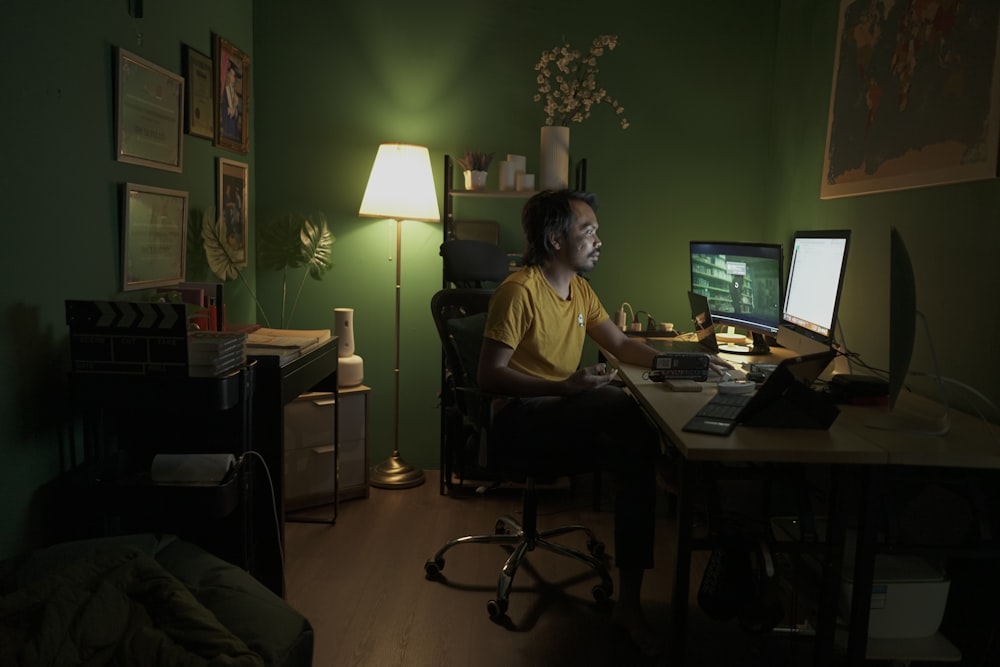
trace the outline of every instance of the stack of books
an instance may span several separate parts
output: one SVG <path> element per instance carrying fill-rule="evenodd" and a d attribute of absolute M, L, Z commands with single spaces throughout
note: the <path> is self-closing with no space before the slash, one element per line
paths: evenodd
<path fill-rule="evenodd" d="M 304 330 L 296 329 L 277 329 L 260 327 L 248 333 L 247 344 L 247 353 L 251 356 L 276 356 L 279 363 L 283 365 L 289 361 L 309 352 L 331 338 L 331 329 Z"/>
<path fill-rule="evenodd" d="M 188 377 L 214 377 L 226 374 L 245 365 L 247 357 L 247 333 L 242 333 L 211 331 L 191 331 L 188 335 Z"/>

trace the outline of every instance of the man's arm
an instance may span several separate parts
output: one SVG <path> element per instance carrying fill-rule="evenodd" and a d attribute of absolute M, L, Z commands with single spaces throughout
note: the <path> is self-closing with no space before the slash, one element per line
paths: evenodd
<path fill-rule="evenodd" d="M 502 343 L 485 337 L 480 355 L 477 378 L 480 388 L 487 392 L 512 396 L 565 396 L 602 386 L 612 381 L 617 376 L 617 369 L 608 370 L 603 363 L 579 369 L 566 379 L 559 381 L 549 380 L 530 375 L 509 367 L 509 362 L 513 355 L 513 349 Z"/>
<path fill-rule="evenodd" d="M 595 342 L 622 362 L 650 368 L 653 359 L 659 352 L 639 339 L 626 336 L 610 319 L 606 319 L 600 324 L 590 329 L 588 333 Z"/>

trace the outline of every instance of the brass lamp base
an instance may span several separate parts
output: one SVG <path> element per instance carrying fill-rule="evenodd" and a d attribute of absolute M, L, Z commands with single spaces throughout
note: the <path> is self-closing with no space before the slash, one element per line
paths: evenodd
<path fill-rule="evenodd" d="M 372 487 L 391 489 L 400 489 L 416 487 L 424 483 L 425 477 L 423 470 L 407 462 L 398 455 L 394 456 L 371 468 L 369 483 Z"/>

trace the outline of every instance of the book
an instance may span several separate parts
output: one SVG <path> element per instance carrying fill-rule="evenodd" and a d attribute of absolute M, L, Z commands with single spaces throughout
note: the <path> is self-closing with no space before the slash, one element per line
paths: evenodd
<path fill-rule="evenodd" d="M 329 329 L 309 330 L 300 330 L 261 328 L 247 334 L 247 346 L 254 348 L 290 349 L 300 350 L 314 346 L 330 338 L 332 333 Z"/>

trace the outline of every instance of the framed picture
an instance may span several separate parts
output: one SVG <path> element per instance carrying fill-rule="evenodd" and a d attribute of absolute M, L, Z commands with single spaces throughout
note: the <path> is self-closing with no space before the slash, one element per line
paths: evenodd
<path fill-rule="evenodd" d="M 247 55 L 220 36 L 215 35 L 215 54 L 215 145 L 237 152 L 248 153 L 249 107 L 248 109 L 250 63 Z"/>
<path fill-rule="evenodd" d="M 220 157 L 218 161 L 218 189 L 217 193 L 219 237 L 237 266 L 241 268 L 247 266 L 248 202 L 248 164 Z"/>
<path fill-rule="evenodd" d="M 183 53 L 183 68 L 187 93 L 186 98 L 185 131 L 190 135 L 214 140 L 214 99 L 212 58 L 184 44 Z"/>
<path fill-rule="evenodd" d="M 182 77 L 118 47 L 116 51 L 116 157 L 118 161 L 143 165 L 178 172 L 182 171 L 184 81 Z"/>
<path fill-rule="evenodd" d="M 960 3 L 939 3 L 928 13 L 918 13 L 913 2 L 874 4 L 866 0 L 841 0 L 820 199 L 994 178 L 997 174 L 997 154 L 1000 138 L 1000 51 L 997 40 L 1000 29 L 1000 4 L 994 0 L 964 0 Z"/>
<path fill-rule="evenodd" d="M 122 220 L 122 249 L 123 291 L 177 284 L 185 279 L 188 192 L 130 183 L 123 185 Z"/>

